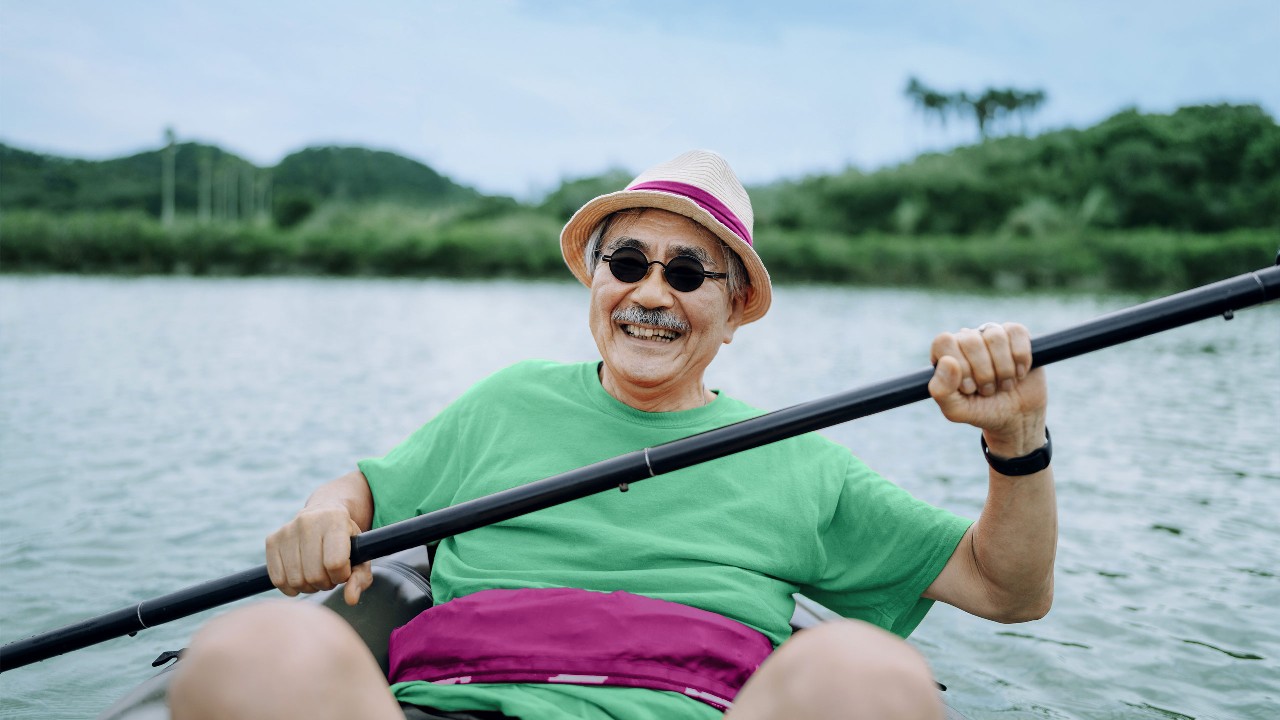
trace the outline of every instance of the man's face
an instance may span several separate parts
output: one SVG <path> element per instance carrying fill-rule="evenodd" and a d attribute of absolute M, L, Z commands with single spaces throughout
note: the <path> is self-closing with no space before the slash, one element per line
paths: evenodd
<path fill-rule="evenodd" d="M 730 342 L 741 320 L 742 304 L 732 302 L 724 279 L 708 279 L 692 292 L 677 292 L 666 282 L 661 265 L 652 265 L 647 276 L 635 283 L 625 283 L 614 277 L 607 262 L 599 262 L 591 283 L 590 327 L 604 362 L 605 385 L 609 389 L 611 380 L 625 393 L 652 394 L 656 391 L 674 397 L 687 393 L 702 393 L 702 374 L 715 356 L 721 344 Z M 634 247 L 651 260 L 668 262 L 683 254 L 697 258 L 708 271 L 728 272 L 719 240 L 701 225 L 679 214 L 650 208 L 637 215 L 620 217 L 611 225 L 602 241 L 602 255 L 608 255 L 621 247 Z M 650 317 L 642 320 L 636 311 L 648 311 Z M 662 319 L 679 328 L 673 331 Z"/>

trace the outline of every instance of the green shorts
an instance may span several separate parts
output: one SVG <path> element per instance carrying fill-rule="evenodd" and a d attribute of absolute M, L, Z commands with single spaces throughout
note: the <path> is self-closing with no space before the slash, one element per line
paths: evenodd
<path fill-rule="evenodd" d="M 519 720 L 494 711 L 446 711 L 402 703 L 401 707 L 407 720 Z"/>

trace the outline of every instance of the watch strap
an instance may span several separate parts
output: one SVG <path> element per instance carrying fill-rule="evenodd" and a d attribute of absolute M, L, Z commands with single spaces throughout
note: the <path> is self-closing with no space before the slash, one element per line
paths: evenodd
<path fill-rule="evenodd" d="M 1046 426 L 1045 433 L 1045 444 L 1032 452 L 1018 457 L 1010 458 L 1002 458 L 991 453 L 984 436 L 979 437 L 984 456 L 992 469 L 1005 476 L 1015 477 L 1033 474 L 1046 469 L 1050 464 L 1052 456 L 1052 445 L 1050 433 Z"/>

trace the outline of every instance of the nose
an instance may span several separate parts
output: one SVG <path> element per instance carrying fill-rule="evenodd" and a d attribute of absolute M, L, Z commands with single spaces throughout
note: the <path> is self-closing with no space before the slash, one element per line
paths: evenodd
<path fill-rule="evenodd" d="M 632 300 L 644 308 L 651 308 L 669 307 L 673 304 L 672 289 L 663 276 L 663 266 L 659 264 L 652 264 L 646 276 L 636 283 L 631 293 Z"/>

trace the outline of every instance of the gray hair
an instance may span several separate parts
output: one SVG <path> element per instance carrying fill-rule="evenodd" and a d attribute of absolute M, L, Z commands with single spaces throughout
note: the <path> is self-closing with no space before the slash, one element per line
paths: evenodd
<path fill-rule="evenodd" d="M 584 262 L 588 276 L 593 276 L 598 266 L 602 252 L 603 239 L 609 228 L 621 217 L 636 217 L 649 208 L 632 208 L 614 212 L 607 216 L 592 230 L 584 249 Z M 722 252 L 722 265 L 727 273 L 726 286 L 731 299 L 746 301 L 750 278 L 739 255 L 722 240 L 717 239 Z"/>

